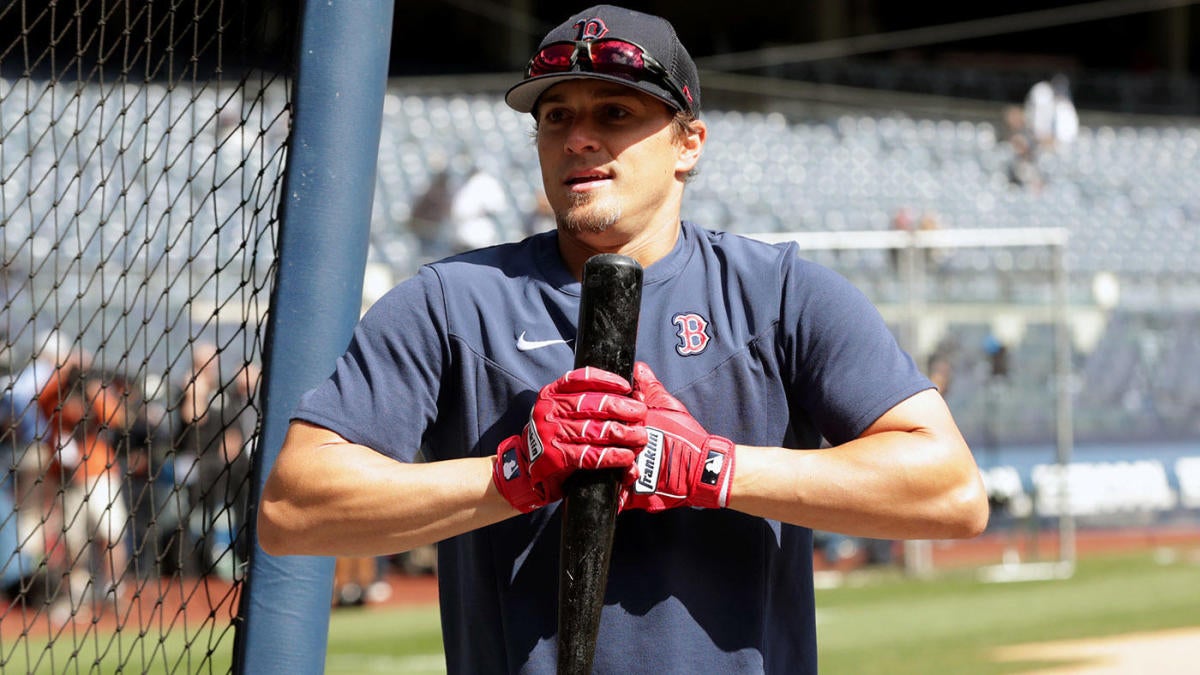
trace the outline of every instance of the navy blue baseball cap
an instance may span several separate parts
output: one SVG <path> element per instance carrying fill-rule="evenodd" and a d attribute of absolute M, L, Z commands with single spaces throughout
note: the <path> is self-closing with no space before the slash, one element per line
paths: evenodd
<path fill-rule="evenodd" d="M 585 78 L 611 81 L 637 89 L 661 100 L 676 110 L 698 114 L 700 109 L 700 89 L 697 69 L 693 60 L 678 38 L 672 25 L 661 17 L 609 5 L 598 5 L 575 14 L 545 36 L 527 67 L 524 79 L 509 89 L 505 96 L 506 104 L 520 112 L 532 112 L 540 96 L 549 88 L 565 80 Z"/>

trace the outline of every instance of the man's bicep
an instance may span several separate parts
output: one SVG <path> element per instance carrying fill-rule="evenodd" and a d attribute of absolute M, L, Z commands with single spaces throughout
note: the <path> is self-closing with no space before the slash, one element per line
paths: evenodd
<path fill-rule="evenodd" d="M 865 437 L 884 432 L 894 431 L 911 432 L 922 432 L 939 435 L 947 434 L 954 438 L 962 437 L 949 409 L 941 395 L 936 389 L 930 388 L 919 392 L 896 404 L 867 427 L 859 437 Z"/>
<path fill-rule="evenodd" d="M 304 491 L 322 476 L 329 477 L 331 472 L 336 472 L 348 466 L 346 461 L 355 451 L 372 452 L 367 448 L 354 445 L 332 430 L 301 420 L 293 420 L 289 426 L 284 442 L 273 466 L 264 489 L 264 498 L 283 497 L 286 493 L 294 497 L 297 491 Z M 339 453 L 335 459 L 330 456 L 334 452 Z"/>
<path fill-rule="evenodd" d="M 297 419 L 290 422 L 281 453 L 289 448 L 316 448 L 324 445 L 349 444 L 347 440 L 337 433 L 320 425 Z"/>

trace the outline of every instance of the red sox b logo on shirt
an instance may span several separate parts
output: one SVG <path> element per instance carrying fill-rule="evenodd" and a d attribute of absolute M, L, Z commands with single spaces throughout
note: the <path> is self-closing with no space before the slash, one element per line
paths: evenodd
<path fill-rule="evenodd" d="M 708 332 L 708 321 L 697 313 L 682 313 L 674 316 L 672 322 L 677 328 L 676 333 L 681 342 L 676 346 L 677 352 L 683 356 L 697 355 L 705 350 L 711 338 Z"/>

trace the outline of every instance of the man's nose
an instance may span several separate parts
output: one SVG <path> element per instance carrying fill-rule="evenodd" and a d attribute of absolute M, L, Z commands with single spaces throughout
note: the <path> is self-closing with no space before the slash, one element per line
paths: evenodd
<path fill-rule="evenodd" d="M 569 126 L 566 136 L 566 149 L 569 154 L 579 154 L 596 151 L 599 147 L 598 135 L 596 126 L 590 118 L 581 115 L 576 117 Z"/>

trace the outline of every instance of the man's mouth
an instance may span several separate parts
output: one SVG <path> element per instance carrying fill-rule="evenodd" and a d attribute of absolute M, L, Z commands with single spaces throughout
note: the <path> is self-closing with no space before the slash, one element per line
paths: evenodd
<path fill-rule="evenodd" d="M 581 172 L 572 174 L 565 179 L 564 184 L 568 186 L 584 186 L 602 181 L 609 180 L 609 176 L 601 172 Z"/>

